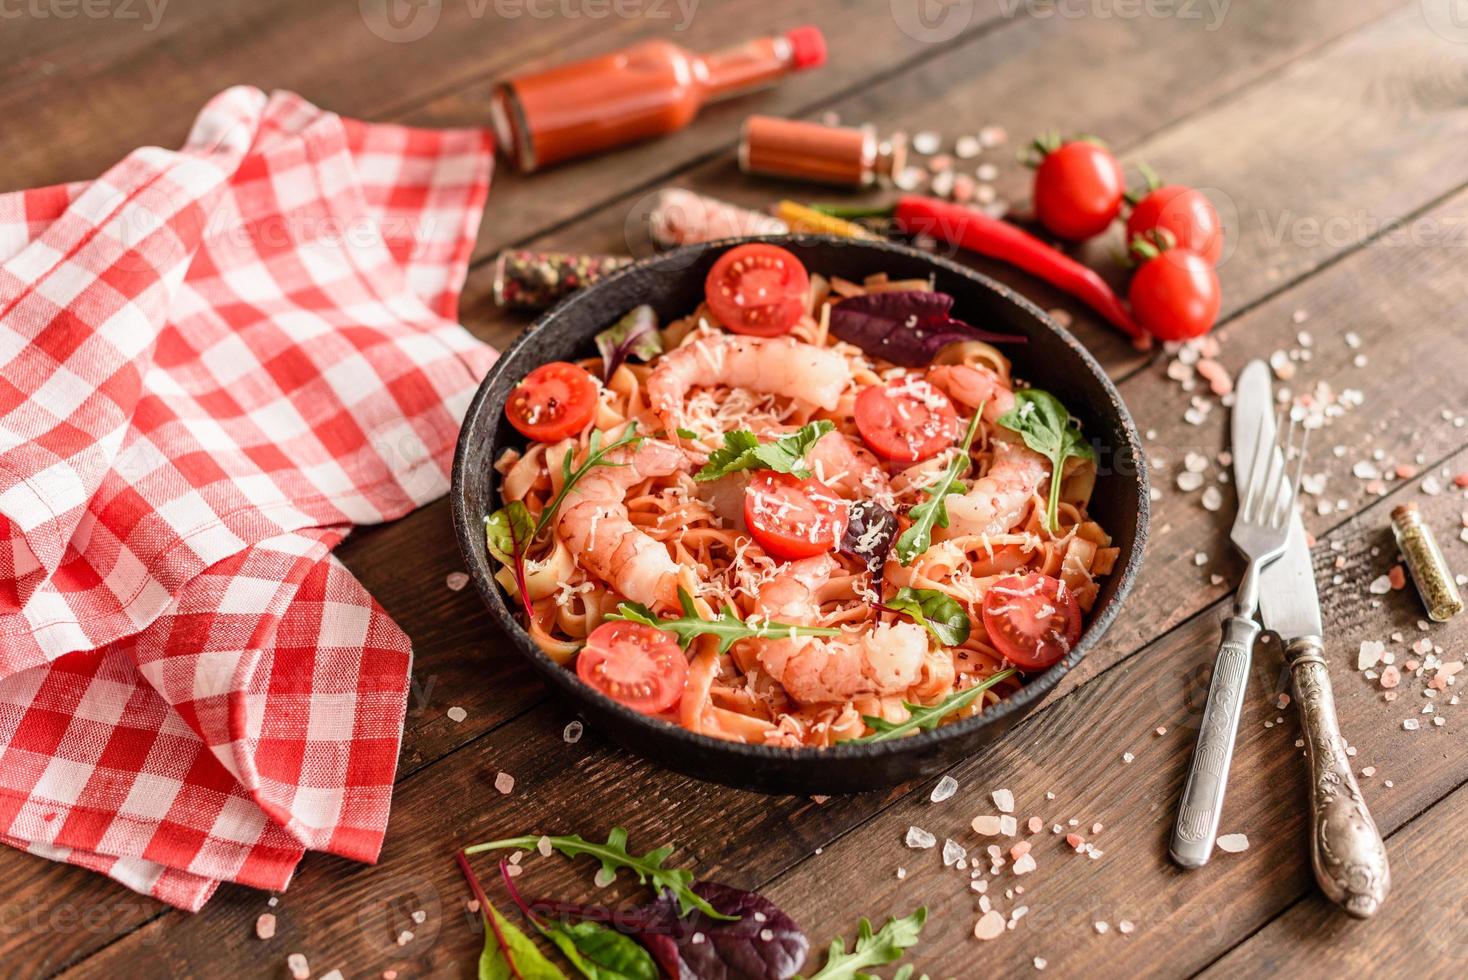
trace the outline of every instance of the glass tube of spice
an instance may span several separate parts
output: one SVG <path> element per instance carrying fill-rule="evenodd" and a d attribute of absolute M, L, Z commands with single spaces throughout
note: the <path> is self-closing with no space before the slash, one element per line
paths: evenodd
<path fill-rule="evenodd" d="M 739 149 L 739 166 L 745 173 L 770 175 L 848 187 L 867 187 L 881 178 L 890 179 L 905 166 L 907 141 L 900 133 L 881 141 L 873 129 L 831 126 L 812 122 L 755 115 L 747 118 L 742 128 Z"/>
<path fill-rule="evenodd" d="M 1464 606 L 1453 575 L 1430 529 L 1426 523 L 1416 503 L 1409 503 L 1396 507 L 1391 513 L 1393 532 L 1430 619 L 1439 622 L 1444 622 L 1461 612 Z"/>

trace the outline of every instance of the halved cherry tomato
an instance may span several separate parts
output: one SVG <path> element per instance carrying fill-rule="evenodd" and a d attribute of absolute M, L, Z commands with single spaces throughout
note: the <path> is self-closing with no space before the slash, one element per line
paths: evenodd
<path fill-rule="evenodd" d="M 1128 295 L 1135 320 L 1146 332 L 1163 341 L 1178 341 L 1202 336 L 1214 326 L 1221 308 L 1221 287 L 1216 271 L 1204 257 L 1183 248 L 1169 248 L 1143 262 L 1133 276 Z"/>
<path fill-rule="evenodd" d="M 708 306 L 723 325 L 735 333 L 762 336 L 777 336 L 788 332 L 807 310 L 810 277 L 802 264 L 790 251 L 769 244 L 751 243 L 732 248 L 721 256 L 707 275 L 705 290 Z"/>
<path fill-rule="evenodd" d="M 755 474 L 745 492 L 744 513 L 746 525 L 757 543 L 771 556 L 784 560 L 794 560 L 818 555 L 834 550 L 844 535 L 849 517 L 848 504 L 822 483 L 812 478 L 803 480 L 792 474 L 763 470 Z"/>
<path fill-rule="evenodd" d="M 544 442 L 554 442 L 579 431 L 591 421 L 596 411 L 598 398 L 596 384 L 589 373 L 574 364 L 559 361 L 542 365 L 530 373 L 511 393 L 506 404 L 506 413 L 509 421 L 519 432 L 531 439 Z"/>
<path fill-rule="evenodd" d="M 1178 247 L 1198 253 L 1211 265 L 1217 265 L 1223 251 L 1224 241 L 1220 218 L 1214 206 L 1204 194 L 1195 189 L 1180 185 L 1167 185 L 1154 188 L 1136 204 L 1127 219 L 1126 242 L 1132 242 L 1138 237 L 1149 237 L 1159 229 L 1168 232 Z"/>
<path fill-rule="evenodd" d="M 1049 150 L 1036 170 L 1033 191 L 1033 203 L 1036 216 L 1044 227 L 1061 238 L 1077 241 L 1088 239 L 1102 233 L 1119 214 L 1125 191 L 1125 178 L 1120 164 L 1109 150 L 1094 141 L 1077 139 Z"/>
<path fill-rule="evenodd" d="M 608 621 L 592 631 L 577 658 L 576 669 L 579 678 L 601 693 L 639 712 L 654 714 L 666 712 L 679 703 L 685 691 L 688 668 L 686 655 L 671 634 L 644 624 L 624 621 Z"/>
<path fill-rule="evenodd" d="M 905 376 L 884 386 L 874 385 L 863 390 L 854 403 L 854 419 L 861 437 L 876 454 L 886 459 L 907 462 L 915 462 L 931 457 L 953 442 L 959 431 L 957 413 L 949 398 L 925 379 Z"/>
<path fill-rule="evenodd" d="M 1062 581 L 1047 575 L 1033 573 L 1021 576 L 1010 576 L 993 583 L 986 594 L 982 605 L 982 620 L 991 642 L 1011 662 L 1022 669 L 1035 670 L 1047 668 L 1062 659 L 1081 638 L 1081 613 L 1075 597 Z"/>

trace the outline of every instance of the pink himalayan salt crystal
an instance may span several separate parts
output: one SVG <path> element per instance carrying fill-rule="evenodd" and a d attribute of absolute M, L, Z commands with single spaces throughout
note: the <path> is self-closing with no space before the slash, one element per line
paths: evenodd
<path fill-rule="evenodd" d="M 981 815 L 974 818 L 971 825 L 975 833 L 985 836 L 999 836 L 1001 829 L 1000 817 L 996 815 Z"/>
<path fill-rule="evenodd" d="M 310 972 L 308 960 L 302 953 L 292 953 L 287 958 L 287 966 L 294 980 L 309 980 Z"/>
<path fill-rule="evenodd" d="M 1387 666 L 1383 668 L 1379 681 L 1380 685 L 1383 689 L 1389 689 L 1396 688 L 1400 683 L 1400 671 L 1394 666 Z"/>
<path fill-rule="evenodd" d="M 1010 853 L 1011 860 L 1016 860 L 1023 855 L 1028 854 L 1031 849 L 1031 843 L 1028 841 L 1021 841 L 1011 848 Z"/>
<path fill-rule="evenodd" d="M 1388 576 L 1389 581 L 1393 590 L 1400 590 L 1404 588 L 1406 583 L 1405 571 L 1401 563 L 1393 566 L 1389 571 Z"/>
<path fill-rule="evenodd" d="M 1032 816 L 1027 823 L 1028 831 L 1033 834 L 1038 833 L 1043 829 L 1043 820 L 1037 816 Z"/>
<path fill-rule="evenodd" d="M 1468 471 L 1457 473 L 1453 478 L 1453 482 L 1456 487 L 1461 489 L 1468 488 Z"/>
<path fill-rule="evenodd" d="M 277 920 L 275 915 L 270 913 L 264 913 L 257 918 L 256 925 L 256 934 L 259 939 L 266 940 L 273 938 L 276 934 Z"/>
<path fill-rule="evenodd" d="M 1195 369 L 1199 375 L 1209 382 L 1211 391 L 1218 396 L 1230 394 L 1233 390 L 1233 382 L 1226 369 L 1221 363 L 1211 358 L 1203 358 L 1196 364 Z"/>
<path fill-rule="evenodd" d="M 1081 835 L 1074 833 L 1068 833 L 1065 839 L 1067 844 L 1072 848 L 1079 849 L 1083 847 L 1085 843 L 1084 839 Z"/>
<path fill-rule="evenodd" d="M 1248 849 L 1249 843 L 1247 835 L 1241 833 L 1237 834 L 1228 834 L 1220 836 L 1216 842 L 1218 849 L 1230 853 L 1238 853 Z"/>
<path fill-rule="evenodd" d="M 497 790 L 504 795 L 508 795 L 513 791 L 515 783 L 514 777 L 506 772 L 501 771 L 495 776 L 494 785 Z"/>
<path fill-rule="evenodd" d="M 974 929 L 974 937 L 982 941 L 988 941 L 994 939 L 1003 934 L 1006 928 L 1006 918 L 996 910 L 991 909 L 978 919 Z"/>

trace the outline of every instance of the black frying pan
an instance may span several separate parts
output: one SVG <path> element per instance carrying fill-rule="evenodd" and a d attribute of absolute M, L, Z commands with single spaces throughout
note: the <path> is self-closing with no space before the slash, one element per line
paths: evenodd
<path fill-rule="evenodd" d="M 1121 554 L 1114 573 L 1106 579 L 1081 640 L 1065 659 L 1028 681 L 1021 691 L 976 716 L 917 735 L 888 742 L 794 750 L 716 740 L 649 718 L 597 694 L 538 650 L 516 617 L 520 607 L 494 580 L 495 562 L 487 552 L 483 518 L 499 506 L 493 461 L 505 447 L 525 443 L 503 416 L 507 395 L 524 376 L 543 363 L 595 355 L 593 336 L 640 302 L 654 306 L 662 322 L 688 314 L 702 300 L 706 273 L 731 241 L 684 247 L 639 262 L 574 295 L 543 316 L 502 354 L 469 407 L 456 452 L 451 493 L 454 522 L 468 571 L 499 626 L 498 649 L 519 651 L 546 680 L 555 695 L 571 701 L 584 717 L 631 750 L 674 770 L 734 786 L 769 792 L 810 795 L 862 791 L 936 773 L 1005 733 L 1029 712 L 1094 645 L 1117 614 L 1140 566 L 1149 518 L 1149 488 L 1137 431 L 1114 386 L 1083 346 L 1029 301 L 990 279 L 960 265 L 894 244 L 812 236 L 780 236 L 761 239 L 793 251 L 811 272 L 857 280 L 882 271 L 897 279 L 935 277 L 938 289 L 955 296 L 954 316 L 986 329 L 1027 335 L 1030 343 L 1006 347 L 1018 377 L 1056 394 L 1082 422 L 1099 453 L 1099 475 L 1089 511 L 1113 536 Z"/>

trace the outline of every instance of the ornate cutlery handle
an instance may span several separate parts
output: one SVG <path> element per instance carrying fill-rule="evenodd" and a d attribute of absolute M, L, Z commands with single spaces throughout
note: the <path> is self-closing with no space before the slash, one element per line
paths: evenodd
<path fill-rule="evenodd" d="M 1356 917 L 1365 918 L 1375 914 L 1390 890 L 1390 870 L 1383 840 L 1367 808 L 1353 773 L 1339 729 L 1330 681 L 1319 637 L 1303 637 L 1290 643 L 1287 652 L 1306 744 L 1311 776 L 1311 835 L 1312 861 L 1317 882 L 1328 898 Z"/>
<path fill-rule="evenodd" d="M 1194 754 L 1183 792 L 1169 851 L 1174 861 L 1185 868 L 1197 868 L 1207 863 L 1214 848 L 1251 660 L 1253 642 L 1261 629 L 1253 619 L 1235 615 L 1224 620 L 1224 635 L 1217 655 Z"/>

